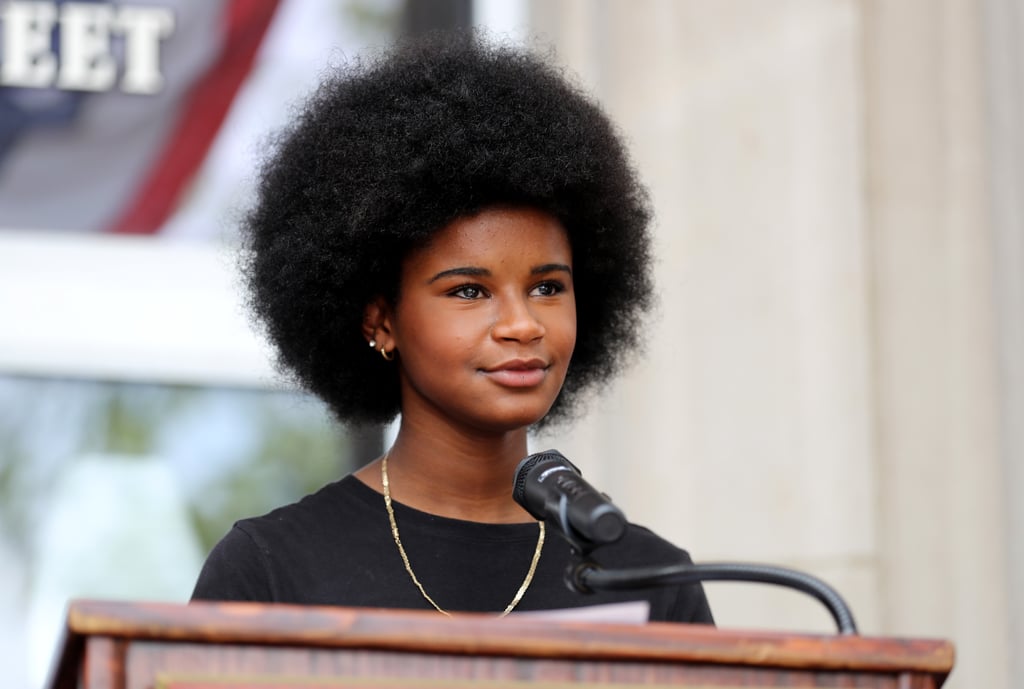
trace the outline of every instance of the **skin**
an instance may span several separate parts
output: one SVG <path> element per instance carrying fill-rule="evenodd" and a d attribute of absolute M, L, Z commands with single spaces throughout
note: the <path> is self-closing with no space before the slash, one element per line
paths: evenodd
<path fill-rule="evenodd" d="M 533 521 L 510 497 L 514 468 L 527 453 L 527 428 L 545 415 L 559 394 L 575 344 L 576 314 L 572 278 L 572 252 L 564 227 L 551 215 L 529 208 L 489 208 L 476 215 L 458 219 L 435 234 L 428 245 L 411 253 L 403 263 L 399 296 L 395 304 L 378 297 L 364 311 L 363 336 L 396 355 L 392 364 L 399 367 L 402 398 L 401 427 L 387 458 L 392 499 L 423 511 L 470 521 L 501 523 Z M 380 459 L 356 472 L 358 479 L 381 492 Z"/>

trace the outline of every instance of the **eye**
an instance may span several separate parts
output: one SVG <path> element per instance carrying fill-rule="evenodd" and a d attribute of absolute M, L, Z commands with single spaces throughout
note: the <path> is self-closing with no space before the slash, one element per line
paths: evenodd
<path fill-rule="evenodd" d="M 565 286 L 559 281 L 550 280 L 538 284 L 531 292 L 532 295 L 545 297 L 554 296 L 565 291 Z"/>
<path fill-rule="evenodd" d="M 478 285 L 472 284 L 465 284 L 467 285 L 462 285 L 448 292 L 449 295 L 468 300 L 474 300 L 482 298 L 486 296 L 483 288 Z"/>

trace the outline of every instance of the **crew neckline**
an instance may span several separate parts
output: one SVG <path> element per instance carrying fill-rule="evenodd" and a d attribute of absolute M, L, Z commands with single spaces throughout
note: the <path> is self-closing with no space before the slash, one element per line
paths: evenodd
<path fill-rule="evenodd" d="M 453 537 L 508 541 L 513 540 L 536 540 L 538 531 L 537 522 L 503 523 L 478 522 L 433 514 L 410 506 L 393 499 L 392 504 L 396 518 L 403 533 L 422 530 L 432 531 Z M 349 489 L 355 497 L 372 509 L 381 513 L 387 520 L 383 494 L 363 482 L 352 473 L 340 480 L 339 485 Z"/>

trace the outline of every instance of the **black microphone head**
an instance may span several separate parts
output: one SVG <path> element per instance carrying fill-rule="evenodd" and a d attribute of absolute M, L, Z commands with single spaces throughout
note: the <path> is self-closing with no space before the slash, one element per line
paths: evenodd
<path fill-rule="evenodd" d="M 526 494 L 526 483 L 531 471 L 541 462 L 547 462 L 564 463 L 576 469 L 558 450 L 548 450 L 529 455 L 518 464 L 514 474 L 513 497 L 515 501 L 537 519 L 543 520 L 545 516 L 543 509 L 543 504 L 530 504 Z"/>
<path fill-rule="evenodd" d="M 595 545 L 614 542 L 625 533 L 626 517 L 607 498 L 584 481 L 577 467 L 555 449 L 529 455 L 520 462 L 516 469 L 513 488 L 513 499 L 535 518 L 554 522 L 571 542 Z"/>
<path fill-rule="evenodd" d="M 560 460 L 569 462 L 561 453 L 556 450 L 548 450 L 529 455 L 519 462 L 514 473 L 514 478 L 513 495 L 517 502 L 520 502 L 523 495 L 524 487 L 529 472 L 540 462 L 546 460 Z"/>

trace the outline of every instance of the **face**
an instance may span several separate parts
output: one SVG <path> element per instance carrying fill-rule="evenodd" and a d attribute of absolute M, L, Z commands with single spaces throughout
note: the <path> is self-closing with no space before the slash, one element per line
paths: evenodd
<path fill-rule="evenodd" d="M 457 220 L 434 235 L 429 245 L 412 253 L 404 263 L 399 297 L 385 319 L 389 349 L 395 349 L 401 378 L 403 419 L 427 418 L 480 431 L 504 432 L 528 426 L 545 416 L 560 391 L 575 343 L 576 315 L 572 276 L 572 253 L 565 230 L 554 217 L 534 209 L 491 209 Z"/>

